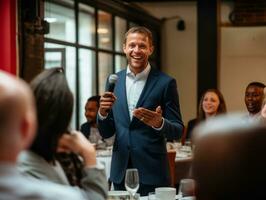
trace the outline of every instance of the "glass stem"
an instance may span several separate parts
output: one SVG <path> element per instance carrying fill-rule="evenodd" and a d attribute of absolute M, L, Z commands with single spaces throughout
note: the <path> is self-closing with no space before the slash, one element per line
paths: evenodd
<path fill-rule="evenodd" d="M 131 193 L 130 194 L 130 200 L 135 200 L 134 196 L 135 198 L 135 194 Z"/>

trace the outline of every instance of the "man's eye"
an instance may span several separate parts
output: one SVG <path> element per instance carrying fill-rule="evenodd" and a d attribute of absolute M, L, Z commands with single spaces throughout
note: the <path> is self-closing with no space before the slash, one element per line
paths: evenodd
<path fill-rule="evenodd" d="M 259 97 L 261 95 L 255 94 L 246 94 L 246 97 Z"/>

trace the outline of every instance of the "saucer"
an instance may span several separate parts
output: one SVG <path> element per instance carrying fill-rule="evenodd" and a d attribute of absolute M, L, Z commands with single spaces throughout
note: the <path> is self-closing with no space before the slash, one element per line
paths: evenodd
<path fill-rule="evenodd" d="M 108 192 L 108 196 L 107 200 L 125 200 L 129 199 L 130 196 L 128 192 L 126 191 L 110 191 Z"/>

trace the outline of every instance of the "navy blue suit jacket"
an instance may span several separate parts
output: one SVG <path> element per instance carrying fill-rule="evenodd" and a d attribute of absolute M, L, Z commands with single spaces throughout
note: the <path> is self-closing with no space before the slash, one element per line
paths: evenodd
<path fill-rule="evenodd" d="M 131 158 L 133 167 L 137 168 L 139 172 L 140 181 L 142 184 L 155 185 L 170 185 L 170 180 L 169 165 L 167 156 L 166 143 L 166 138 L 171 139 L 175 139 L 181 137 L 183 128 L 183 123 L 181 117 L 176 82 L 174 79 L 165 74 L 154 69 L 151 69 L 147 80 L 136 107 L 143 107 L 151 110 L 155 110 L 157 106 L 161 106 L 163 111 L 164 125 L 160 131 L 158 131 L 146 125 L 135 117 L 131 121 L 129 114 L 126 93 L 126 70 L 117 73 L 118 77 L 114 92 L 117 99 L 106 119 L 102 120 L 98 119 L 98 128 L 103 138 L 107 138 L 116 133 L 113 149 L 110 180 L 115 183 L 119 183 L 123 180 L 128 163 L 129 154 Z"/>

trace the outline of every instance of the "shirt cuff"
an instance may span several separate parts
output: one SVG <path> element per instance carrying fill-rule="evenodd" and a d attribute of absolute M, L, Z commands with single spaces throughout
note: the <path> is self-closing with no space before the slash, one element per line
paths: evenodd
<path fill-rule="evenodd" d="M 98 112 L 98 116 L 100 120 L 103 120 L 107 118 L 108 116 L 109 115 L 104 116 L 103 117 L 99 111 Z"/>
<path fill-rule="evenodd" d="M 162 130 L 162 129 L 164 125 L 164 118 L 162 116 L 162 125 L 158 128 L 157 128 L 153 126 L 151 127 L 154 129 L 158 131 Z"/>

